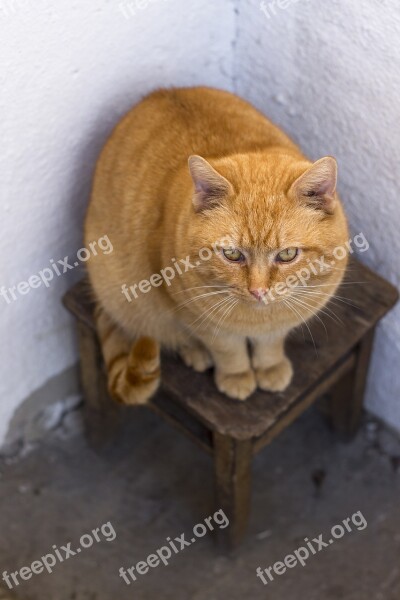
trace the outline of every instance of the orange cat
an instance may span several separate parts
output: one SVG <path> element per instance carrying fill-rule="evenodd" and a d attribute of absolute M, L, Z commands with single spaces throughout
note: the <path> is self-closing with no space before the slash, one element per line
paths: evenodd
<path fill-rule="evenodd" d="M 258 386 L 264 390 L 283 391 L 292 379 L 292 367 L 284 352 L 284 342 L 288 332 L 322 308 L 341 282 L 347 264 L 347 256 L 334 268 L 314 267 L 322 256 L 329 265 L 336 247 L 345 246 L 348 236 L 346 219 L 336 191 L 337 162 L 329 156 L 312 164 L 285 134 L 245 101 L 227 92 L 202 87 L 158 91 L 145 98 L 117 126 L 99 158 L 85 226 L 85 243 L 108 234 L 114 249 L 110 255 L 98 255 L 87 263 L 97 305 L 96 318 L 112 396 L 127 404 L 144 404 L 159 386 L 159 346 L 179 352 L 186 364 L 201 372 L 213 366 L 216 386 L 230 397 L 245 400 Z"/>

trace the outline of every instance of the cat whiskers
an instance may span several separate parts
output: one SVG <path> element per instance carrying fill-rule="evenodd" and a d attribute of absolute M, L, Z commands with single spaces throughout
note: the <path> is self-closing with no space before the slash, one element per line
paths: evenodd
<path fill-rule="evenodd" d="M 232 300 L 232 296 L 227 297 L 229 298 L 224 298 L 212 306 L 207 308 L 204 312 L 191 323 L 190 322 L 190 327 L 192 327 L 199 321 L 201 322 L 195 327 L 193 331 L 197 330 L 216 312 L 218 313 L 224 306 Z"/>
<path fill-rule="evenodd" d="M 315 294 L 323 295 L 327 297 L 331 300 L 336 300 L 343 303 L 348 305 L 354 308 L 360 308 L 356 304 L 352 303 L 348 298 L 344 296 L 340 296 L 336 294 L 328 294 L 317 289 L 321 286 L 301 286 L 295 289 L 300 290 L 304 293 Z"/>
<path fill-rule="evenodd" d="M 353 282 L 355 281 L 348 282 L 344 281 L 340 283 L 339 288 L 346 285 L 363 284 L 367 284 L 370 282 L 364 281 Z M 329 283 L 327 284 L 307 285 L 303 287 L 306 288 L 313 288 L 328 287 L 332 287 L 333 283 Z M 304 286 L 300 286 L 301 288 Z"/>
<path fill-rule="evenodd" d="M 188 292 L 194 290 L 198 289 L 215 288 L 222 289 L 220 288 L 225 288 L 230 289 L 230 286 L 222 285 L 205 285 L 203 286 L 197 286 L 189 288 L 186 288 L 173 293 L 172 295 L 175 295 Z"/>
<path fill-rule="evenodd" d="M 325 324 L 318 314 L 317 313 L 318 309 L 317 306 L 308 303 L 303 300 L 305 299 L 301 299 L 293 295 L 291 298 L 292 302 L 297 305 L 300 309 L 304 309 L 310 313 L 311 317 L 313 317 L 317 318 L 324 328 L 326 334 L 328 337 L 328 333 Z"/>
<path fill-rule="evenodd" d="M 316 354 L 318 355 L 317 347 L 316 346 L 315 341 L 310 328 L 307 322 L 303 317 L 299 311 L 291 304 L 290 305 L 290 300 L 293 301 L 293 297 L 289 297 L 287 298 L 283 298 L 283 301 L 286 306 L 305 324 L 311 337 Z"/>
<path fill-rule="evenodd" d="M 319 295 L 326 303 L 323 308 L 318 309 L 320 313 L 325 314 L 332 319 L 343 325 L 343 322 L 340 318 L 327 304 L 331 303 L 335 306 L 340 307 L 340 303 L 359 309 L 357 305 L 351 302 L 349 298 L 335 294 L 331 294 L 321 291 L 320 288 L 328 287 L 332 284 L 317 284 L 315 285 L 311 285 L 299 286 L 294 289 L 294 293 L 303 296 L 303 300 L 312 298 L 314 296 L 316 300 Z M 342 282 L 338 289 L 340 290 L 342 286 L 357 284 L 367 284 L 367 281 L 360 281 L 356 282 Z"/>
<path fill-rule="evenodd" d="M 239 299 L 233 297 L 231 300 L 230 304 L 228 304 L 228 306 L 224 311 L 215 328 L 212 340 L 213 341 L 215 340 L 218 334 L 221 329 L 224 322 L 233 311 L 236 306 L 239 302 Z"/>
<path fill-rule="evenodd" d="M 321 300 L 316 296 L 319 296 L 319 292 L 308 293 L 304 291 L 300 291 L 294 294 L 295 297 L 298 302 L 303 302 L 304 306 L 310 307 L 313 311 L 313 315 L 320 320 L 326 330 L 325 325 L 317 313 L 320 313 L 326 316 L 336 323 L 343 325 L 343 322 L 330 307 L 326 306 L 325 301 L 325 296 L 321 304 Z M 311 304 L 307 303 L 307 300 L 314 300 L 319 304 Z M 326 296 L 331 297 L 328 293 Z"/>
<path fill-rule="evenodd" d="M 190 304 L 201 299 L 207 298 L 210 297 L 217 295 L 230 293 L 229 290 L 225 289 L 223 290 L 219 290 L 207 292 L 198 295 L 186 300 L 170 311 L 168 312 L 172 313 L 176 312 L 180 310 Z M 184 291 L 190 291 L 188 290 L 181 290 Z M 215 286 L 209 286 L 212 287 L 217 287 Z"/>

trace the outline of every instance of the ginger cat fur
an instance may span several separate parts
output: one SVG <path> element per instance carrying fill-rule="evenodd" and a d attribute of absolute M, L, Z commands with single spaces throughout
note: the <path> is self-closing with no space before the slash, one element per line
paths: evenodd
<path fill-rule="evenodd" d="M 96 323 L 108 374 L 109 391 L 116 400 L 128 404 L 143 404 L 154 394 L 160 382 L 160 347 L 179 353 L 187 365 L 201 372 L 213 366 L 217 389 L 234 399 L 246 400 L 256 388 L 282 392 L 292 380 L 292 366 L 283 349 L 288 332 L 316 314 L 335 292 L 345 273 L 347 256 L 333 268 L 311 273 L 306 285 L 287 286 L 286 281 L 297 272 L 323 256 L 328 264 L 333 260 L 333 250 L 348 240 L 347 222 L 337 192 L 337 162 L 329 156 L 312 164 L 283 132 L 249 104 L 231 93 L 204 87 L 158 90 L 137 104 L 115 128 L 98 161 L 85 227 L 85 244 L 108 234 L 113 246 L 112 254 L 92 257 L 87 264 L 96 304 Z M 175 276 L 169 283 L 158 274 L 167 267 L 175 268 Z M 288 292 L 269 296 L 281 282 Z"/>

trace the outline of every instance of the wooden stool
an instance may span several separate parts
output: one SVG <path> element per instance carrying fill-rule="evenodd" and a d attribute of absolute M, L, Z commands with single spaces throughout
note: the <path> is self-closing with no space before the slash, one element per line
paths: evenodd
<path fill-rule="evenodd" d="M 362 413 L 363 399 L 376 324 L 397 303 L 398 293 L 393 286 L 357 261 L 352 260 L 345 281 L 338 293 L 345 301 L 334 300 L 327 306 L 338 318 L 320 314 L 326 328 L 315 317 L 309 324 L 315 343 L 305 329 L 304 337 L 301 328 L 291 335 L 287 345 L 287 352 L 293 362 L 295 375 L 292 383 L 284 393 L 275 394 L 258 391 L 245 402 L 234 401 L 219 393 L 215 386 L 211 373 L 199 374 L 188 368 L 176 357 L 165 355 L 162 360 L 162 388 L 147 406 L 188 436 L 214 457 L 216 489 L 216 508 L 224 510 L 230 521 L 228 528 L 218 530 L 220 545 L 227 550 L 234 548 L 241 540 L 246 530 L 250 507 L 252 458 L 307 409 L 318 398 L 328 393 L 330 418 L 335 429 L 345 437 L 350 437 L 357 431 Z M 121 412 L 133 409 L 119 406 L 108 397 L 105 372 L 92 314 L 93 308 L 87 300 L 87 283 L 81 282 L 68 292 L 63 300 L 66 306 L 78 319 L 82 383 L 85 400 L 85 418 L 89 440 L 97 447 L 116 433 Z"/>

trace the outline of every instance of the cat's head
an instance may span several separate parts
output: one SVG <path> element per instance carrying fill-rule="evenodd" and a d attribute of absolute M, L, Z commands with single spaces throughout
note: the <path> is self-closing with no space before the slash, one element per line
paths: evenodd
<path fill-rule="evenodd" d="M 209 161 L 199 156 L 190 156 L 189 169 L 194 187 L 191 229 L 191 252 L 193 256 L 203 248 L 213 249 L 213 255 L 199 266 L 203 278 L 218 285 L 230 287 L 233 293 L 245 302 L 261 306 L 274 299 L 282 298 L 308 286 L 322 285 L 319 291 L 323 299 L 324 283 L 339 283 L 346 268 L 348 231 L 343 209 L 336 193 L 337 179 L 337 163 L 333 157 L 325 157 L 314 164 L 292 155 L 254 153 Z M 337 248 L 342 248 L 339 261 Z"/>

